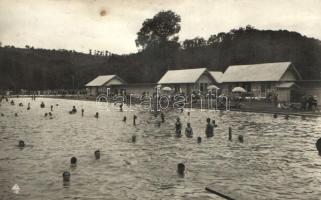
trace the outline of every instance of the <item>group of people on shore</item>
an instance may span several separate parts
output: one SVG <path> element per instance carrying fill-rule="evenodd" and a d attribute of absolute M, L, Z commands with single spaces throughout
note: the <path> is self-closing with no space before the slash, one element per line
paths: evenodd
<path fill-rule="evenodd" d="M 317 107 L 318 102 L 317 101 L 317 97 L 315 96 L 309 95 L 311 96 L 303 96 L 301 102 L 301 110 L 306 111 L 315 111 Z"/>

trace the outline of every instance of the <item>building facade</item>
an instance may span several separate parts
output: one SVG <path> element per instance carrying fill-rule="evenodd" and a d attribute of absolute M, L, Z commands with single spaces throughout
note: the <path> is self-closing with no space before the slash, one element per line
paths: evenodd
<path fill-rule="evenodd" d="M 272 96 L 276 96 L 278 101 L 285 102 L 290 102 L 291 98 L 291 94 L 297 87 L 295 82 L 303 79 L 299 73 L 291 62 L 280 62 L 278 63 L 267 63 L 259 64 L 243 65 L 239 65 L 229 66 L 223 75 L 221 79 L 222 85 L 222 92 L 225 94 L 230 94 L 233 88 L 238 86 L 242 87 L 247 91 L 248 95 L 253 97 L 260 98 L 267 98 Z"/>
<path fill-rule="evenodd" d="M 206 68 L 197 68 L 195 69 L 170 70 L 165 73 L 162 77 L 157 84 L 162 88 L 167 87 L 169 87 L 173 89 L 175 93 L 181 93 L 190 94 L 194 92 L 201 93 L 205 93 L 208 91 L 207 88 L 210 85 L 220 84 L 218 82 Z"/>
<path fill-rule="evenodd" d="M 102 75 L 104 76 L 99 76 L 85 85 L 87 93 L 87 95 L 92 96 L 97 96 L 101 94 L 106 94 L 110 95 L 121 94 L 125 93 L 127 83 L 122 79 L 116 75 Z"/>

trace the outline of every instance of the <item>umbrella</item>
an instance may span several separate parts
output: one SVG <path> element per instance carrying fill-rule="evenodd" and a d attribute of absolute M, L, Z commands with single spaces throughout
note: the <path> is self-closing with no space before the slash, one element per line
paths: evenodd
<path fill-rule="evenodd" d="M 168 87 L 163 87 L 162 90 L 165 91 L 172 91 L 172 88 Z"/>
<path fill-rule="evenodd" d="M 244 88 L 240 87 L 236 87 L 232 89 L 232 92 L 236 92 L 245 93 L 246 91 Z"/>
<path fill-rule="evenodd" d="M 220 88 L 215 85 L 210 85 L 206 88 L 209 90 L 214 90 L 212 89 L 218 90 Z"/>

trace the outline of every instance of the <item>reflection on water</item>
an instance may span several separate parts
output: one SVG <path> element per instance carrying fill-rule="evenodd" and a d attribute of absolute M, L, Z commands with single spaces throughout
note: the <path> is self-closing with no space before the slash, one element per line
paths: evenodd
<path fill-rule="evenodd" d="M 320 136 L 320 119 L 308 118 L 302 121 L 300 117 L 291 117 L 288 121 L 281 117 L 274 119 L 272 115 L 262 114 L 230 112 L 226 113 L 193 111 L 190 119 L 194 134 L 193 138 L 175 138 L 174 124 L 176 117 L 180 116 L 184 129 L 188 120 L 187 113 L 171 112 L 165 113 L 165 123 L 158 127 L 158 123 L 161 119 L 147 112 L 134 111 L 130 112 L 106 111 L 101 104 L 98 108 L 95 102 L 51 99 L 39 99 L 35 100 L 18 98 L 15 107 L 3 102 L 0 111 L 5 115 L 0 117 L 0 199 L 60 199 L 64 198 L 91 199 L 221 199 L 203 190 L 205 186 L 214 182 L 230 191 L 240 192 L 249 199 L 319 199 L 321 195 L 321 159 L 315 149 L 315 142 Z M 214 118 L 218 126 L 215 130 L 215 136 L 210 139 L 203 138 L 207 117 Z M 183 179 L 176 174 L 177 164 L 183 162 L 187 168 Z M 67 170 L 71 172 L 70 185 L 64 185 L 62 181 L 62 173 Z M 76 168 L 70 168 L 70 159 L 74 155 L 78 160 Z M 16 184 L 20 186 L 20 194 L 14 194 L 10 189 Z M 54 105 L 52 120 L 43 114 L 50 111 L 50 105 Z M 232 127 L 233 140 L 228 142 L 228 127 Z M 22 150 L 17 147 L 19 140 L 24 140 L 26 145 Z M 79 111 L 73 115 L 68 114 L 74 104 Z M 100 149 L 101 159 L 96 161 L 94 151 Z M 237 139 L 238 135 L 244 135 L 244 143 L 239 143 Z M 134 113 L 138 117 L 136 126 L 132 126 Z M 46 108 L 40 109 L 40 101 L 45 101 Z M 203 137 L 202 144 L 197 143 L 197 136 Z M 137 135 L 136 143 L 132 143 L 132 135 Z M 27 103 L 31 102 L 31 109 L 27 110 Z M 93 117 L 98 110 L 100 118 Z M 24 103 L 24 107 L 16 106 L 20 102 Z M 84 111 L 84 117 L 80 116 L 82 107 Z M 127 116 L 127 122 L 123 122 L 123 116 Z M 17 111 L 18 117 L 13 116 Z"/>

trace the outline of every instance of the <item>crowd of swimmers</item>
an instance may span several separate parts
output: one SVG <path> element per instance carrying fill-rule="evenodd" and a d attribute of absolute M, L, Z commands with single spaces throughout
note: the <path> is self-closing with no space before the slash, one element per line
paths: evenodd
<path fill-rule="evenodd" d="M 215 132 L 215 128 L 218 127 L 215 121 L 208 118 L 206 120 L 205 133 L 205 137 L 209 138 L 213 137 Z M 175 137 L 182 137 L 182 125 L 181 121 L 178 116 L 175 123 Z M 188 122 L 185 129 L 185 135 L 188 139 L 193 137 L 193 129 L 190 122 Z M 184 176 L 185 168 L 184 162 L 177 165 L 177 172 L 180 176 Z M 63 171 L 63 182 L 70 182 L 70 171 Z M 316 141 L 316 147 L 321 157 L 321 138 Z M 70 161 L 72 167 L 75 167 L 77 164 L 77 157 L 72 157 Z M 232 141 L 232 129 L 233 128 L 229 127 L 228 132 L 228 140 Z M 100 159 L 100 150 L 96 150 L 94 153 L 95 159 L 98 160 Z M 160 126 L 160 123 L 165 123 L 165 114 L 162 112 L 160 112 L 161 121 L 158 126 Z M 18 148 L 24 148 L 26 145 L 24 141 L 20 140 L 18 144 Z M 53 105 L 51 105 L 50 108 L 51 112 L 45 113 L 45 117 L 52 117 Z M 77 113 L 77 109 L 74 105 L 69 113 L 73 114 Z M 242 135 L 238 135 L 238 140 L 241 144 L 245 141 Z M 135 115 L 133 115 L 133 125 L 136 126 L 136 121 L 138 117 Z M 134 143 L 137 141 L 136 135 L 132 135 L 131 141 Z M 197 143 L 202 143 L 202 138 L 197 136 Z M 44 102 L 41 102 L 40 107 L 44 109 L 45 105 Z M 0 106 L 3 99 L 4 99 L 8 102 L 8 98 L 0 98 Z M 97 111 L 94 117 L 99 119 L 99 114 Z M 123 104 L 120 104 L 120 111 L 123 112 Z M 128 117 L 124 116 L 122 121 L 126 122 Z M 15 105 L 15 103 L 12 99 L 10 102 L 11 105 Z M 84 109 L 81 109 L 81 115 L 84 116 Z M 276 112 L 273 116 L 275 118 L 279 117 Z M 27 110 L 30 110 L 30 103 L 28 103 Z M 289 119 L 289 115 L 285 115 L 285 119 Z M 24 105 L 21 103 L 17 104 L 21 107 Z M 190 112 L 187 112 L 188 116 L 190 117 Z M 158 115 L 158 113 L 155 113 L 156 118 Z M 15 114 L 16 118 L 18 115 L 16 112 Z M 0 116 L 4 116 L 2 112 Z M 58 104 L 55 105 L 58 106 Z"/>

